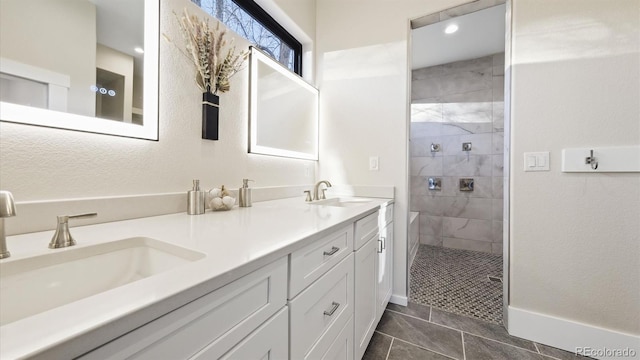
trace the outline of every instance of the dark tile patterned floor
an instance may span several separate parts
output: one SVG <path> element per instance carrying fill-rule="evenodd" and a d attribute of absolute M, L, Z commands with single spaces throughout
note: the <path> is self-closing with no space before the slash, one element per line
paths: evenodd
<path fill-rule="evenodd" d="M 407 307 L 389 304 L 364 355 L 362 360 L 445 360 L 449 359 L 468 360 L 517 360 L 587 359 L 565 351 L 511 336 L 507 332 L 501 325 L 494 324 L 468 317 L 446 312 L 432 307 L 409 302 Z"/>
<path fill-rule="evenodd" d="M 416 303 L 435 307 L 453 313 L 463 315 L 498 324 L 502 324 L 502 282 L 489 280 L 488 276 L 502 278 L 502 255 L 424 245 L 420 245 L 415 259 L 411 268 L 410 301 Z"/>

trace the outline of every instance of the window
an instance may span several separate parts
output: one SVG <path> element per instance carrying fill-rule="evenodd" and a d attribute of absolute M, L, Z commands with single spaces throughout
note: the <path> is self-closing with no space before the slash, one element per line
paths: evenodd
<path fill-rule="evenodd" d="M 266 12 L 252 0 L 191 0 L 212 16 L 218 19 L 229 28 L 253 43 L 257 47 L 294 72 L 300 75 L 302 74 L 301 60 L 302 56 L 302 45 Z"/>

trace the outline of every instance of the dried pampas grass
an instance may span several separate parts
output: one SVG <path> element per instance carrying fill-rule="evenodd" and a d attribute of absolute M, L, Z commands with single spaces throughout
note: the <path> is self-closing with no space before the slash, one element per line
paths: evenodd
<path fill-rule="evenodd" d="M 203 92 L 209 92 L 215 95 L 219 92 L 223 93 L 230 90 L 230 78 L 241 69 L 244 62 L 248 55 L 248 51 L 241 51 L 236 54 L 236 46 L 230 46 L 224 53 L 223 49 L 227 47 L 227 42 L 225 38 L 226 30 L 221 30 L 219 21 L 214 29 L 209 26 L 208 20 L 200 20 L 196 15 L 190 15 L 185 8 L 183 16 L 178 20 L 185 39 L 187 54 L 196 66 L 196 82 Z"/>

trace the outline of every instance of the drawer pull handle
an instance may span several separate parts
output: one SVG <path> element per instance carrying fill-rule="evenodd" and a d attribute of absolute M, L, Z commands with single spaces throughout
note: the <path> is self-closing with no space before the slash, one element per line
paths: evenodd
<path fill-rule="evenodd" d="M 382 239 L 378 239 L 378 246 L 377 253 L 382 253 L 383 251 L 383 246 Z"/>
<path fill-rule="evenodd" d="M 331 316 L 333 315 L 335 311 L 339 308 L 340 304 L 336 302 L 332 302 L 332 308 L 328 311 L 324 311 L 324 315 Z"/>
<path fill-rule="evenodd" d="M 332 251 L 326 252 L 328 251 L 324 251 L 323 254 L 327 256 L 330 256 L 334 254 L 340 250 L 340 248 L 333 246 L 331 250 Z"/>

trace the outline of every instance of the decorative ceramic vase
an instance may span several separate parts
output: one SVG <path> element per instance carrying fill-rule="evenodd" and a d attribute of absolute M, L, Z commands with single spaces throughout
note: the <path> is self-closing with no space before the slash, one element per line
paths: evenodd
<path fill-rule="evenodd" d="M 209 92 L 203 92 L 202 113 L 202 139 L 217 140 L 219 139 L 219 96 L 213 94 Z"/>

